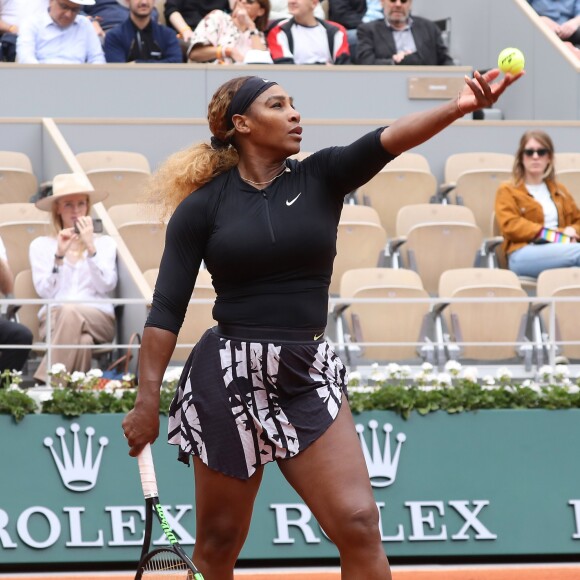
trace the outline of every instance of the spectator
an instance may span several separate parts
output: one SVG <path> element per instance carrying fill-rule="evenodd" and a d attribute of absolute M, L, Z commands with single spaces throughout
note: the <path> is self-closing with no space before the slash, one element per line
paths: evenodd
<path fill-rule="evenodd" d="M 279 64 L 350 64 L 350 55 L 346 31 L 342 25 L 326 20 L 318 19 L 314 14 L 315 8 L 318 4 L 318 0 L 289 0 L 288 5 L 292 18 L 280 22 L 271 29 L 268 35 L 268 44 L 274 63 Z"/>
<path fill-rule="evenodd" d="M 197 62 L 232 63 L 253 62 L 272 63 L 266 42 L 264 34 L 268 21 L 270 5 L 268 0 L 238 0 L 235 4 L 231 16 L 222 10 L 215 10 L 205 16 L 196 28 L 192 37 L 188 54 L 189 61 Z"/>
<path fill-rule="evenodd" d="M 128 0 L 95 0 L 95 4 L 92 6 L 85 7 L 83 11 L 92 22 L 94 27 L 102 42 L 104 42 L 104 37 L 109 30 L 125 22 L 129 15 Z M 158 20 L 158 14 L 155 8 L 152 14 L 152 19 L 157 22 Z"/>
<path fill-rule="evenodd" d="M 154 21 L 151 16 L 156 0 L 129 0 L 129 16 L 124 23 L 110 30 L 105 37 L 104 49 L 107 62 L 111 63 L 138 62 L 136 63 L 152 62 L 183 63 L 183 55 L 176 36 L 173 30 Z"/>
<path fill-rule="evenodd" d="M 230 12 L 231 8 L 229 0 L 166 0 L 164 10 L 166 22 L 172 26 L 179 34 L 182 41 L 189 44 L 193 35 L 193 31 L 205 16 L 214 10 L 219 10 L 225 12 Z"/>
<path fill-rule="evenodd" d="M 25 326 L 13 321 L 0 317 L 0 372 L 7 370 L 13 370 L 20 371 L 26 362 L 30 349 L 17 349 L 5 348 L 5 345 L 31 345 L 33 339 L 31 331 Z M 13 290 L 13 275 L 8 263 L 6 249 L 0 237 L 0 293 L 7 297 L 11 297 Z"/>
<path fill-rule="evenodd" d="M 16 55 L 16 42 L 20 26 L 25 19 L 43 10 L 47 10 L 48 6 L 48 0 L 0 0 L 0 61 L 14 62 Z"/>
<path fill-rule="evenodd" d="M 94 4 L 94 0 L 49 0 L 48 12 L 41 11 L 23 22 L 17 40 L 17 59 L 18 63 L 33 64 L 43 63 L 52 64 L 80 64 L 85 63 L 100 64 L 105 62 L 103 51 L 97 34 L 88 19 L 80 14 L 81 6 Z"/>
<path fill-rule="evenodd" d="M 117 284 L 116 256 L 116 244 L 110 236 L 93 234 L 93 223 L 90 213 L 91 204 L 106 198 L 107 193 L 94 191 L 86 177 L 76 174 L 60 174 L 53 179 L 53 195 L 36 201 L 37 208 L 52 213 L 52 222 L 56 232 L 56 236 L 42 236 L 32 241 L 29 252 L 34 286 L 40 297 L 62 300 L 73 299 L 83 299 L 83 303 L 62 304 L 51 308 L 51 333 L 50 342 L 54 345 L 74 344 L 87 345 L 111 342 L 115 335 L 115 318 L 113 305 L 108 303 L 90 303 L 94 299 L 105 299 Z M 52 349 L 52 363 L 63 363 L 69 372 L 90 370 L 91 361 L 91 349 Z M 47 310 L 44 306 L 39 312 L 40 326 L 39 331 L 41 340 L 46 339 L 47 327 Z M 47 357 L 45 356 L 33 377 L 39 381 L 47 382 Z"/>
<path fill-rule="evenodd" d="M 415 16 L 411 17 L 412 0 L 382 0 L 385 15 L 384 19 L 362 24 L 357 29 L 358 42 L 357 47 L 357 63 L 367 65 L 421 65 L 425 66 L 440 65 L 453 65 L 454 63 L 446 48 L 439 29 L 436 24 L 426 19 Z"/>
<path fill-rule="evenodd" d="M 541 131 L 527 131 L 521 138 L 514 164 L 512 181 L 501 184 L 496 194 L 495 209 L 497 221 L 504 239 L 503 248 L 508 258 L 508 267 L 518 275 L 536 277 L 545 269 L 580 266 L 580 244 L 576 243 L 580 233 L 580 211 L 567 189 L 555 180 L 554 147 L 550 136 Z M 550 243 L 549 240 L 557 240 L 554 231 L 569 237 L 571 243 Z"/>
<path fill-rule="evenodd" d="M 360 24 L 374 21 L 384 19 L 384 14 L 381 0 L 332 0 L 329 4 L 329 18 L 333 21 L 343 25 L 347 31 L 347 34 L 352 62 L 357 62 L 356 52 L 357 42 L 357 29 Z"/>
<path fill-rule="evenodd" d="M 288 8 L 288 0 L 271 0 L 270 5 L 270 25 L 275 24 L 281 20 L 292 18 Z M 314 15 L 320 19 L 325 19 L 325 13 L 320 3 L 318 3 L 315 8 Z"/>
<path fill-rule="evenodd" d="M 546 24 L 565 44 L 576 56 L 580 58 L 580 0 L 528 0 L 529 4 L 541 17 Z"/>

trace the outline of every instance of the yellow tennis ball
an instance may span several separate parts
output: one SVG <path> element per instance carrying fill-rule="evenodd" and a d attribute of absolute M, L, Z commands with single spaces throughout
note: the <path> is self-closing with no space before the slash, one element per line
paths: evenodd
<path fill-rule="evenodd" d="M 501 71 L 505 73 L 509 73 L 516 75 L 524 69 L 525 59 L 523 54 L 518 48 L 506 48 L 500 52 L 498 59 L 498 66 Z"/>

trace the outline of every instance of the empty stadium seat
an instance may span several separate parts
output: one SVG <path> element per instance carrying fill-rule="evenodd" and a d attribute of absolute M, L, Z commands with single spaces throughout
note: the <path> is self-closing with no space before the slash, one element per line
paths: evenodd
<path fill-rule="evenodd" d="M 464 152 L 450 155 L 446 160 L 444 171 L 444 183 L 442 187 L 452 186 L 456 184 L 457 180 L 462 173 L 469 171 L 488 169 L 511 171 L 513 167 L 515 157 L 511 154 L 507 154 L 491 152 Z"/>
<path fill-rule="evenodd" d="M 439 285 L 439 298 L 443 301 L 435 309 L 442 317 L 449 332 L 450 343 L 453 347 L 453 358 L 472 361 L 501 361 L 523 358 L 527 366 L 531 366 L 533 350 L 531 344 L 516 346 L 520 342 L 525 342 L 528 307 L 527 302 L 501 302 L 497 298 L 527 298 L 527 294 L 522 288 L 516 275 L 509 270 L 478 268 L 461 268 L 444 271 L 441 275 Z M 475 298 L 481 300 L 472 302 L 445 302 L 445 298 Z"/>
<path fill-rule="evenodd" d="M 426 290 L 433 295 L 437 294 L 441 274 L 446 270 L 473 266 L 481 250 L 483 236 L 469 207 L 435 204 L 421 204 L 416 206 L 408 206 L 400 210 L 397 219 L 397 238 L 393 242 L 391 253 L 400 256 L 394 263 L 413 270 L 419 274 Z"/>
<path fill-rule="evenodd" d="M 76 154 L 76 157 L 93 186 L 97 190 L 107 191 L 109 195 L 102 203 L 108 208 L 118 204 L 142 201 L 144 198 L 145 190 L 151 174 L 149 162 L 145 156 L 137 152 L 111 151 L 93 151 Z"/>
<path fill-rule="evenodd" d="M 422 359 L 433 361 L 433 345 L 428 339 L 430 312 L 429 297 L 418 274 L 409 270 L 386 268 L 363 268 L 345 272 L 341 278 L 340 299 L 345 302 L 337 310 L 337 314 L 346 318 L 346 325 L 350 339 L 344 343 L 349 364 L 356 355 L 368 361 L 408 361 Z M 353 299 L 389 298 L 394 300 L 388 303 L 349 303 Z M 403 298 L 426 298 L 425 303 L 401 303 L 396 301 Z M 392 343 L 372 345 L 363 343 Z"/>
<path fill-rule="evenodd" d="M 545 298 L 574 297 L 579 299 L 574 302 L 563 302 L 555 304 L 555 334 L 552 334 L 551 318 L 551 308 L 544 308 L 545 304 L 535 308 L 536 313 L 541 312 L 541 318 L 535 322 L 541 322 L 540 331 L 540 337 L 543 342 L 546 335 L 549 341 L 545 345 L 544 354 L 547 355 L 552 343 L 556 344 L 557 354 L 561 354 L 569 359 L 580 360 L 580 327 L 578 323 L 578 312 L 580 304 L 580 268 L 572 267 L 546 270 L 539 274 L 537 284 L 537 299 Z M 576 340 L 579 344 L 564 344 Z M 537 331 L 534 338 L 538 340 Z"/>
<path fill-rule="evenodd" d="M 33 172 L 32 164 L 28 156 L 24 153 L 9 151 L 0 151 L 0 203 L 29 202 L 32 196 L 37 193 L 38 187 L 38 182 L 36 177 Z"/>
<path fill-rule="evenodd" d="M 374 267 L 381 264 L 385 249 L 387 238 L 386 230 L 376 222 L 376 214 L 371 214 L 367 209 L 360 211 L 355 210 L 358 206 L 345 206 L 338 226 L 337 239 L 337 253 L 334 263 L 329 292 L 337 296 L 340 290 L 340 281 L 343 273 L 348 270 L 358 268 Z"/>
<path fill-rule="evenodd" d="M 413 169 L 389 169 L 390 164 L 357 190 L 357 198 L 361 201 L 377 210 L 383 226 L 387 232 L 395 232 L 396 217 L 399 210 L 406 205 L 424 203 L 428 203 L 433 200 L 436 193 L 437 185 L 435 176 L 428 171 Z"/>

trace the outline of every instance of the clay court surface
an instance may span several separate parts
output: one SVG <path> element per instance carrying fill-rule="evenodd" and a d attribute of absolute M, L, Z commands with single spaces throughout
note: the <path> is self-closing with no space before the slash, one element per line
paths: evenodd
<path fill-rule="evenodd" d="M 576 565 L 564 565 L 544 566 L 540 565 L 526 566 L 500 566 L 478 567 L 467 566 L 447 567 L 393 567 L 393 580 L 580 580 L 580 564 Z M 340 573 L 338 569 L 306 569 L 258 570 L 254 569 L 236 571 L 236 580 L 254 579 L 259 580 L 340 580 Z M 116 572 L 88 573 L 38 574 L 0 574 L 1 580 L 39 580 L 43 578 L 54 580 L 129 580 L 133 579 L 133 574 L 125 572 Z M 361 578 L 355 580 L 365 580 Z"/>

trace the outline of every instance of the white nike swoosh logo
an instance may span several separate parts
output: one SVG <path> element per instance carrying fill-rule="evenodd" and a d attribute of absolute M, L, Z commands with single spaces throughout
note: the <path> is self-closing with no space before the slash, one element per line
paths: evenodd
<path fill-rule="evenodd" d="M 318 335 L 314 335 L 314 340 L 318 340 L 325 334 L 323 333 L 322 333 Z"/>
<path fill-rule="evenodd" d="M 300 197 L 301 193 L 301 191 L 295 198 L 290 201 L 291 200 L 286 200 L 286 205 L 289 206 L 290 206 Z"/>

